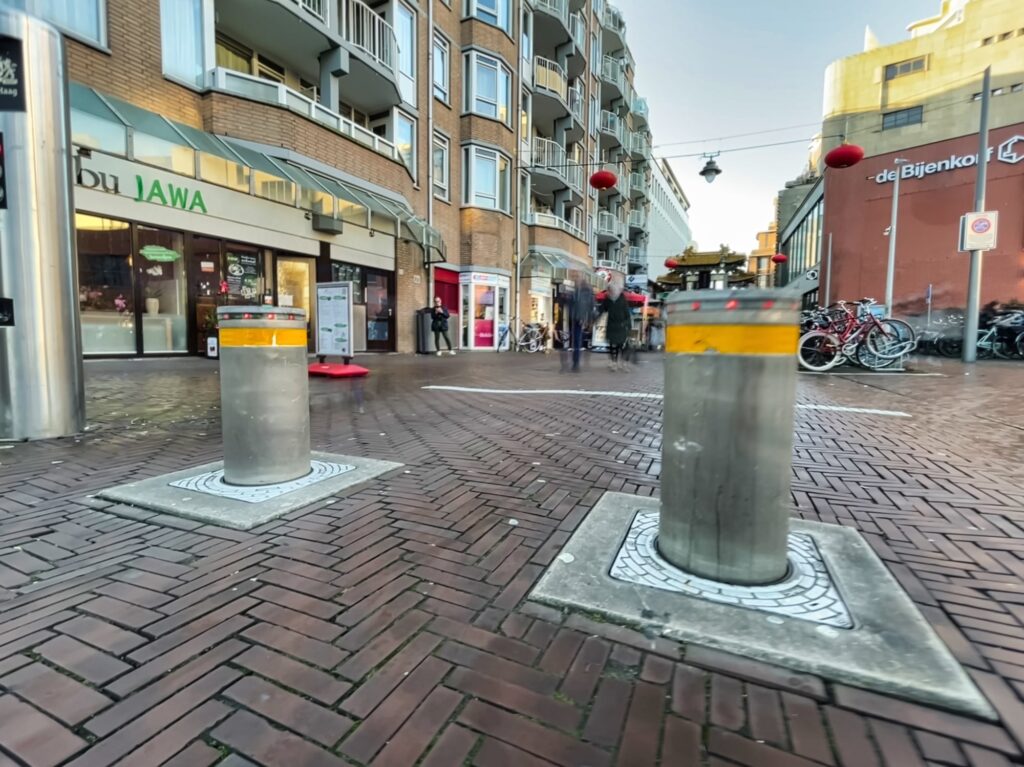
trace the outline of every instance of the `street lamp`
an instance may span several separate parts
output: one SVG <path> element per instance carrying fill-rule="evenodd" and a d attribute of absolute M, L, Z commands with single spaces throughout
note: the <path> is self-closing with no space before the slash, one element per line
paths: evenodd
<path fill-rule="evenodd" d="M 901 175 L 899 166 L 911 161 L 901 158 L 893 158 L 896 169 L 893 191 L 890 226 L 888 231 L 889 241 L 885 296 L 886 315 L 892 317 L 896 249 L 899 195 L 900 191 L 900 179 Z"/>
<path fill-rule="evenodd" d="M 709 184 L 713 182 L 718 175 L 722 173 L 722 171 L 713 158 L 720 154 L 716 152 L 717 153 L 706 154 L 702 156 L 708 159 L 703 169 L 699 173 Z"/>

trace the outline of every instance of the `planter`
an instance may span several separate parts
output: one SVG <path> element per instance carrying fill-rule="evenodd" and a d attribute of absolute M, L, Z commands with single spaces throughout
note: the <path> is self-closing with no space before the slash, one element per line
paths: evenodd
<path fill-rule="evenodd" d="M 160 302 L 158 298 L 145 298 L 145 308 L 146 314 L 157 315 L 160 311 Z"/>

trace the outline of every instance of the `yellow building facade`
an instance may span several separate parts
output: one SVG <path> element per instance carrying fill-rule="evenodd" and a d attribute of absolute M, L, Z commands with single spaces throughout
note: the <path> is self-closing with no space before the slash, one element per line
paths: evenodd
<path fill-rule="evenodd" d="M 865 37 L 865 51 L 836 61 L 827 68 L 825 76 L 822 148 L 826 152 L 845 140 L 863 146 L 868 156 L 884 154 L 978 131 L 982 73 L 987 66 L 992 66 L 991 128 L 1020 122 L 1024 113 L 1024 4 L 1019 0 L 942 0 L 938 15 L 908 25 L 909 39 L 881 47 L 869 30 Z"/>

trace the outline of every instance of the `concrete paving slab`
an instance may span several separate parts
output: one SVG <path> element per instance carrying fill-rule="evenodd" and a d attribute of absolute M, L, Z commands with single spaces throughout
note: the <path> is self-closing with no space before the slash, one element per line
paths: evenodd
<path fill-rule="evenodd" d="M 146 509 L 153 510 L 235 529 L 248 530 L 303 507 L 401 467 L 404 464 L 358 457 L 312 452 L 314 467 L 335 466 L 338 471 L 321 471 L 319 481 L 285 483 L 277 488 L 286 492 L 265 492 L 255 502 L 252 495 L 233 497 L 211 494 L 200 489 L 205 483 L 197 480 L 214 476 L 224 467 L 221 461 L 118 486 L 101 491 L 97 495 L 104 499 Z"/>
<path fill-rule="evenodd" d="M 658 499 L 608 492 L 593 508 L 533 590 L 529 599 L 555 606 L 598 612 L 612 619 L 652 629 L 669 638 L 709 646 L 844 683 L 996 721 L 993 709 L 891 574 L 856 530 L 833 525 L 791 519 L 791 531 L 812 536 L 854 620 L 853 629 L 839 629 L 792 617 L 704 600 L 610 577 L 610 569 L 637 514 L 659 511 Z"/>

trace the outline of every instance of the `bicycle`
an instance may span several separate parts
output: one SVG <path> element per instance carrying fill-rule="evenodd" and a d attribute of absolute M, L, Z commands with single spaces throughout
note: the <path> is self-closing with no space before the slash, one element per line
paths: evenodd
<path fill-rule="evenodd" d="M 852 311 L 845 301 L 802 317 L 801 327 L 812 327 L 800 337 L 798 344 L 798 358 L 802 367 L 815 372 L 825 372 L 847 361 L 872 370 L 879 370 L 892 365 L 915 348 L 916 337 L 910 325 L 902 320 L 886 319 L 880 320 L 869 310 L 876 302 L 872 299 L 861 299 L 857 304 L 857 312 Z"/>
<path fill-rule="evenodd" d="M 546 339 L 542 326 L 535 323 L 524 325 L 518 337 L 513 337 L 509 344 L 509 349 L 513 351 L 531 353 L 535 353 L 544 349 L 546 345 Z M 496 351 L 501 353 L 509 336 L 511 324 L 502 330 Z"/>
<path fill-rule="evenodd" d="M 1014 334 L 1013 329 L 1024 327 L 1024 310 L 1012 310 L 994 319 L 988 329 L 979 329 L 976 343 L 977 357 L 981 359 L 996 357 L 1003 359 L 1011 359 L 1024 357 L 1024 330 Z M 937 351 L 944 356 L 956 358 L 962 356 L 963 346 L 963 335 L 951 335 L 941 337 L 936 344 Z"/>

